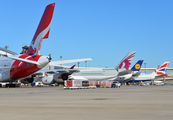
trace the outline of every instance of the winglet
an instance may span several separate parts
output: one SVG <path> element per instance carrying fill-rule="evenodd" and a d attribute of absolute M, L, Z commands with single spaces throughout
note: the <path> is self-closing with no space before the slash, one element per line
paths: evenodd
<path fill-rule="evenodd" d="M 40 48 L 41 48 L 42 40 L 43 39 L 48 38 L 51 24 L 51 22 L 53 14 L 55 3 L 51 3 L 53 4 L 46 5 L 48 6 L 46 7 L 41 19 L 36 31 L 31 43 L 28 51 L 27 54 L 31 55 L 35 54 L 39 54 Z"/>
<path fill-rule="evenodd" d="M 73 68 L 77 65 L 73 65 L 70 69 L 75 69 Z"/>

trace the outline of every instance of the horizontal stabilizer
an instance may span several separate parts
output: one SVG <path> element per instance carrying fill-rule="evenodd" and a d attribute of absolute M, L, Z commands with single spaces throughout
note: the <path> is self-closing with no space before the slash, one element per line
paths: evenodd
<path fill-rule="evenodd" d="M 49 65 L 54 66 L 62 64 L 71 63 L 84 61 L 93 60 L 93 58 L 83 58 L 79 59 L 73 59 L 65 60 L 51 61 L 49 64 Z"/>
<path fill-rule="evenodd" d="M 129 74 L 133 71 L 131 70 L 126 70 L 124 71 L 120 72 L 119 71 L 118 76 L 121 76 Z"/>
<path fill-rule="evenodd" d="M 161 75 L 155 76 L 155 78 L 162 78 L 168 74 L 163 74 Z"/>
<path fill-rule="evenodd" d="M 18 60 L 22 62 L 33 64 L 39 65 L 39 66 L 41 65 L 37 62 L 33 61 L 20 58 L 9 56 L 7 57 L 15 60 Z"/>

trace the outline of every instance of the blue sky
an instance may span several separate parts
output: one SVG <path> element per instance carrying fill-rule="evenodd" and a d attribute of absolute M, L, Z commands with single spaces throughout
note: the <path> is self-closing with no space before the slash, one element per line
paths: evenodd
<path fill-rule="evenodd" d="M 40 53 L 43 55 L 47 55 L 51 53 L 53 60 L 59 60 L 61 55 L 65 59 L 71 59 L 93 57 L 94 61 L 89 61 L 87 66 L 92 67 L 107 67 L 112 68 L 116 66 L 129 51 L 137 51 L 135 58 L 133 60 L 132 65 L 136 63 L 140 59 L 144 60 L 147 67 L 156 67 L 166 61 L 170 61 L 170 67 L 173 67 L 173 46 L 172 42 L 173 36 L 173 1 L 169 0 L 103 0 L 39 0 L 31 0 L 27 1 L 19 0 L 7 0 L 0 2 L 1 20 L 0 18 L 1 30 L 0 28 L 1 42 L 0 47 L 9 46 L 9 50 L 20 53 L 23 45 L 29 45 L 33 37 L 46 5 L 55 2 L 55 8 L 50 31 L 49 38 L 43 40 L 42 48 Z M 79 66 L 85 66 L 84 61 Z"/>

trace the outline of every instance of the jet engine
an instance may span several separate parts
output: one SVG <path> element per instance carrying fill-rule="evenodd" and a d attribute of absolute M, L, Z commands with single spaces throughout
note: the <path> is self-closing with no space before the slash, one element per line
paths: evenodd
<path fill-rule="evenodd" d="M 41 80 L 43 84 L 48 85 L 56 83 L 54 82 L 62 83 L 63 84 L 65 79 L 66 81 L 68 79 L 68 75 L 70 74 L 66 73 L 62 73 L 52 74 L 48 74 L 46 73 L 44 77 L 40 78 L 43 80 Z"/>
<path fill-rule="evenodd" d="M 63 82 L 63 81 L 68 79 L 69 75 L 68 73 L 58 73 L 53 75 L 53 79 L 57 82 Z"/>
<path fill-rule="evenodd" d="M 32 77 L 26 78 L 21 80 L 20 82 L 25 84 L 32 83 L 34 80 L 34 76 L 30 76 Z"/>
<path fill-rule="evenodd" d="M 53 77 L 43 77 L 42 79 L 42 83 L 46 85 L 54 84 L 56 82 L 51 78 Z"/>

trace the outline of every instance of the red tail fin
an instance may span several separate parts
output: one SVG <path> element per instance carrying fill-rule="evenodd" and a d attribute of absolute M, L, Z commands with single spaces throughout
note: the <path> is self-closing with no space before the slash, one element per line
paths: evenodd
<path fill-rule="evenodd" d="M 51 3 L 53 4 L 50 4 L 46 7 L 42 17 L 36 31 L 31 43 L 28 51 L 27 54 L 33 55 L 34 54 L 39 54 L 40 48 L 41 48 L 42 40 L 43 39 L 48 38 L 50 29 L 51 22 L 53 14 L 55 3 Z"/>
<path fill-rule="evenodd" d="M 169 62 L 164 62 L 163 64 L 156 69 L 153 73 L 157 74 L 158 75 L 162 75 L 166 74 L 166 71 L 169 65 Z"/>
<path fill-rule="evenodd" d="M 73 68 L 77 65 L 73 65 L 70 69 L 75 69 Z"/>
<path fill-rule="evenodd" d="M 115 69 L 120 72 L 126 70 L 128 70 L 134 57 L 136 53 L 136 51 L 132 51 L 128 53 L 125 57 L 126 58 L 122 58 L 124 59 L 117 65 Z"/>

